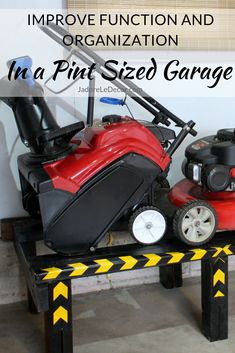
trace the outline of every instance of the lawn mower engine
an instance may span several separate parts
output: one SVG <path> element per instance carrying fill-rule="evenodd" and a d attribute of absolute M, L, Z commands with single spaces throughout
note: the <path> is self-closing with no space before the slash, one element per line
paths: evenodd
<path fill-rule="evenodd" d="M 183 163 L 182 168 L 183 173 L 187 179 L 191 180 L 213 192 L 230 191 L 235 190 L 235 129 L 220 129 L 216 135 L 206 137 L 198 140 L 189 145 L 186 150 L 185 153 L 186 158 Z"/>
<path fill-rule="evenodd" d="M 187 147 L 185 153 L 185 159 L 182 165 L 182 171 L 186 178 L 178 182 L 169 192 L 168 197 L 172 205 L 176 207 L 176 211 L 173 220 L 173 230 L 175 235 L 186 244 L 193 246 L 198 246 L 209 242 L 217 231 L 227 231 L 235 229 L 235 218 L 232 216 L 235 212 L 235 129 L 221 129 L 215 135 L 202 138 L 194 142 Z"/>

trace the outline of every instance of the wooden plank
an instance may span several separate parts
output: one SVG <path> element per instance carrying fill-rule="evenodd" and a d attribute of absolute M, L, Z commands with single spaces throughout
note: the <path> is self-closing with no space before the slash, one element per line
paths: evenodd
<path fill-rule="evenodd" d="M 17 218 L 12 218 L 2 219 L 1 222 L 1 239 L 4 241 L 10 241 L 14 240 L 14 225 L 18 224 L 19 225 L 23 225 L 25 222 L 26 221 L 30 219 L 31 218 L 25 217 L 19 217 Z"/>

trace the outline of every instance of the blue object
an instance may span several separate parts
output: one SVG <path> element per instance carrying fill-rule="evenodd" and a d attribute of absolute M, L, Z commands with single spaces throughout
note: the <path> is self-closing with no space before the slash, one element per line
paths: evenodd
<path fill-rule="evenodd" d="M 31 70 L 32 64 L 32 58 L 28 56 L 22 56 L 24 57 L 20 57 L 12 59 L 7 62 L 8 67 L 10 67 L 15 60 L 14 71 L 16 71 L 19 66 L 21 70 L 25 69 L 25 68 L 27 69 L 26 78 L 24 80 L 20 74 L 17 79 L 18 79 L 26 81 L 26 82 L 30 88 L 31 87 L 35 86 L 35 81 Z"/>
<path fill-rule="evenodd" d="M 110 97 L 101 97 L 100 100 L 100 102 L 108 104 L 117 105 L 124 105 L 125 103 L 123 99 L 114 98 Z"/>

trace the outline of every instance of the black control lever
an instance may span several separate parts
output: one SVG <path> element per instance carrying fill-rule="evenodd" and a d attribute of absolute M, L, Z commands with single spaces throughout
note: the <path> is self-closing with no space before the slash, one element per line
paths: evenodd
<path fill-rule="evenodd" d="M 60 128 L 57 129 L 53 131 L 50 131 L 38 137 L 37 139 L 39 143 L 44 143 L 50 141 L 57 140 L 55 139 L 63 138 L 65 142 L 69 143 L 73 136 L 83 129 L 85 127 L 84 122 L 80 121 L 79 122 Z"/>
<path fill-rule="evenodd" d="M 196 136 L 197 135 L 197 131 L 191 128 L 189 132 L 192 136 Z M 193 123 L 193 127 L 195 125 L 194 121 Z"/>
<path fill-rule="evenodd" d="M 176 138 L 167 151 L 167 154 L 170 156 L 174 155 L 173 154 L 177 149 L 183 141 L 185 138 L 189 133 L 193 135 L 194 136 L 196 136 L 197 132 L 192 128 L 195 126 L 195 122 L 191 120 L 183 126 L 181 131 L 180 132 L 177 136 Z"/>
<path fill-rule="evenodd" d="M 159 111 L 158 115 L 156 115 L 152 122 L 152 123 L 156 124 L 161 123 L 167 126 L 170 126 L 171 124 L 171 123 L 166 115 L 160 112 Z"/>

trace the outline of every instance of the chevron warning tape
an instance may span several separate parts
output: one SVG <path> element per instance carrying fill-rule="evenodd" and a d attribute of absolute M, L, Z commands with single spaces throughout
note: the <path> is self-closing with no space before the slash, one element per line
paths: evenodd
<path fill-rule="evenodd" d="M 63 320 L 64 322 L 68 323 L 68 312 L 64 307 L 60 306 L 54 311 L 53 316 L 53 325 L 55 325 L 59 320 Z"/>
<path fill-rule="evenodd" d="M 59 296 L 63 296 L 66 299 L 68 299 L 68 288 L 63 282 L 59 282 L 53 289 L 53 301 L 55 301 Z"/>
<path fill-rule="evenodd" d="M 192 261 L 201 260 L 207 253 L 208 252 L 204 249 L 199 249 L 199 248 L 197 249 L 193 249 L 189 250 L 191 251 L 195 254 L 192 257 L 190 261 Z"/>
<path fill-rule="evenodd" d="M 223 255 L 223 253 L 226 255 L 232 255 L 233 253 L 230 249 L 231 244 L 230 246 L 230 244 L 223 247 L 224 248 L 220 247 L 214 247 L 216 250 L 215 254 L 211 257 L 216 257 L 220 255 Z"/>
<path fill-rule="evenodd" d="M 88 268 L 88 266 L 82 263 L 76 263 L 68 265 L 73 268 L 73 270 L 70 274 L 69 276 L 72 277 L 76 277 L 81 276 L 85 273 Z"/>
<path fill-rule="evenodd" d="M 211 258 L 215 258 L 226 255 L 233 255 L 235 252 L 235 245 L 228 244 L 222 247 L 211 247 L 204 249 L 202 248 L 190 249 L 184 252 L 149 253 L 135 255 L 115 256 L 104 258 L 95 258 L 97 259 L 87 257 L 82 258 L 80 257 L 78 262 L 69 263 L 62 267 L 53 267 L 41 269 L 35 272 L 38 282 L 45 281 L 62 280 L 62 279 L 95 275 L 143 268 L 171 264 L 201 260 Z"/>
<path fill-rule="evenodd" d="M 42 269 L 47 272 L 47 273 L 44 278 L 44 280 L 48 280 L 55 279 L 60 275 L 60 273 L 64 270 L 56 267 L 52 267 L 50 268 Z"/>
<path fill-rule="evenodd" d="M 124 260 L 124 264 L 125 265 L 121 266 L 120 270 L 122 271 L 123 270 L 128 270 L 133 269 L 133 268 L 138 262 L 138 260 L 132 256 L 121 256 L 123 257 L 119 257 L 123 262 Z"/>
<path fill-rule="evenodd" d="M 110 260 L 106 259 L 97 259 L 99 260 L 94 260 L 99 266 L 95 273 L 105 273 L 109 271 L 112 267 L 114 265 Z"/>
<path fill-rule="evenodd" d="M 169 261 L 168 260 L 167 264 L 171 264 L 178 263 L 182 260 L 185 255 L 184 253 L 178 252 L 170 252 L 166 254 L 172 255 L 171 256 L 171 257 Z"/>
<path fill-rule="evenodd" d="M 225 286 L 226 284 L 226 274 L 223 270 L 223 264 L 224 262 L 222 258 L 218 258 L 216 261 L 215 268 L 213 276 L 213 282 L 214 294 L 214 298 L 220 298 L 225 296 L 227 290 Z"/>
<path fill-rule="evenodd" d="M 213 286 L 214 286 L 218 283 L 216 282 L 220 282 L 224 284 L 225 284 L 225 274 L 222 270 L 218 269 L 215 273 L 213 277 Z"/>
<path fill-rule="evenodd" d="M 144 255 L 148 260 L 146 264 L 145 263 L 144 267 L 152 267 L 157 265 L 161 259 L 161 256 L 160 256 L 156 254 L 144 254 Z"/>
<path fill-rule="evenodd" d="M 61 281 L 59 283 L 55 284 L 52 290 L 53 313 L 53 326 L 57 324 L 60 320 L 65 323 L 68 323 L 68 311 L 67 307 L 69 303 L 69 289 L 67 285 Z"/>

